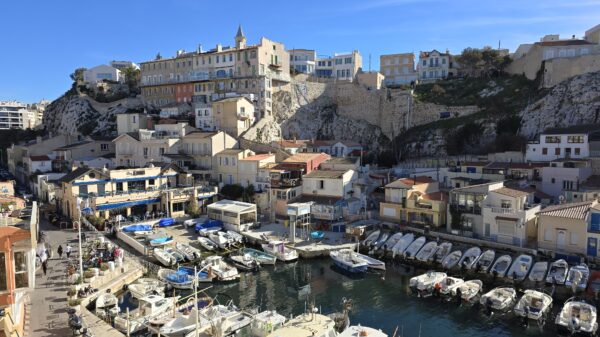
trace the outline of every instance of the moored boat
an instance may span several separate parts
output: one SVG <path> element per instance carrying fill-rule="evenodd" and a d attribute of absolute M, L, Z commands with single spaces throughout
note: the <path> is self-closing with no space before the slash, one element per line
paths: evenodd
<path fill-rule="evenodd" d="M 337 334 L 335 327 L 335 321 L 330 317 L 313 312 L 308 314 L 308 312 L 291 319 L 280 328 L 267 335 L 267 337 L 281 337 L 320 336 L 336 336 Z"/>
<path fill-rule="evenodd" d="M 175 248 L 171 247 L 166 247 L 162 248 L 165 252 L 170 254 L 175 258 L 177 262 L 183 262 L 185 259 L 185 255 L 181 252 Z"/>
<path fill-rule="evenodd" d="M 394 257 L 398 255 L 402 255 L 404 252 L 413 241 L 414 239 L 414 234 L 410 233 L 406 233 L 408 234 L 404 234 L 392 248 L 392 257 Z"/>
<path fill-rule="evenodd" d="M 581 300 L 571 298 L 565 302 L 560 313 L 556 316 L 555 323 L 559 328 L 572 334 L 579 333 L 584 333 L 593 337 L 596 333 L 598 328 L 596 307 Z"/>
<path fill-rule="evenodd" d="M 464 280 L 460 278 L 452 277 L 448 276 L 440 282 L 439 283 L 439 288 L 440 294 L 444 295 L 448 295 L 453 294 L 455 289 L 459 286 L 464 283 Z"/>
<path fill-rule="evenodd" d="M 178 267 L 177 272 L 182 273 L 184 273 L 192 277 L 194 276 L 194 272 L 195 270 L 198 281 L 199 282 L 205 283 L 212 282 L 214 276 L 210 273 L 204 268 L 200 268 L 196 267 L 196 268 L 188 266 L 182 266 Z"/>
<path fill-rule="evenodd" d="M 276 256 L 278 260 L 285 262 L 290 262 L 294 261 L 298 259 L 298 254 L 296 250 L 289 248 L 285 246 L 284 242 L 280 241 L 271 241 L 266 244 L 262 244 L 263 250 L 268 253 Z"/>
<path fill-rule="evenodd" d="M 435 284 L 443 281 L 447 277 L 446 273 L 433 271 L 428 271 L 427 273 L 413 277 L 409 280 L 409 286 L 413 289 L 420 292 L 428 292 L 432 290 Z"/>
<path fill-rule="evenodd" d="M 437 242 L 435 241 L 430 241 L 425 244 L 419 251 L 416 255 L 415 257 L 418 261 L 422 262 L 426 262 L 430 260 L 434 255 L 437 250 L 438 246 Z"/>
<path fill-rule="evenodd" d="M 503 311 L 507 309 L 513 305 L 516 299 L 516 292 L 514 288 L 508 287 L 498 287 L 494 289 L 481 296 L 480 303 L 489 309 L 494 310 Z"/>
<path fill-rule="evenodd" d="M 575 290 L 584 291 L 587 287 L 590 272 L 587 265 L 583 263 L 570 268 L 567 278 L 565 282 L 565 286 L 571 287 Z"/>
<path fill-rule="evenodd" d="M 388 337 L 388 335 L 381 331 L 376 329 L 364 326 L 358 325 L 356 326 L 350 326 L 344 331 L 337 335 L 337 337 L 352 337 L 359 336 L 380 337 Z"/>
<path fill-rule="evenodd" d="M 492 265 L 494 261 L 496 255 L 494 250 L 488 249 L 480 255 L 475 264 L 474 269 L 479 272 L 483 273 L 487 273 L 487 272 Z"/>
<path fill-rule="evenodd" d="M 286 317 L 274 311 L 267 310 L 254 315 L 251 325 L 251 332 L 252 336 L 259 337 L 266 337 L 270 333 L 278 329 L 284 325 L 286 321 Z"/>
<path fill-rule="evenodd" d="M 168 311 L 173 309 L 179 297 L 164 298 L 164 297 L 156 295 L 152 295 L 139 299 L 139 307 L 129 312 L 129 319 L 121 314 L 114 318 L 114 325 L 118 330 L 127 334 L 130 333 L 134 333 L 145 328 L 149 323 L 153 319 L 164 314 Z"/>
<path fill-rule="evenodd" d="M 447 255 L 451 252 L 453 245 L 451 242 L 444 242 L 440 244 L 439 244 L 437 249 L 433 257 L 432 261 L 439 263 L 443 263 L 442 262 Z"/>
<path fill-rule="evenodd" d="M 470 280 L 460 284 L 451 291 L 453 296 L 460 296 L 461 300 L 465 302 L 471 302 L 475 301 L 480 294 L 483 288 L 483 283 L 479 280 Z"/>
<path fill-rule="evenodd" d="M 363 258 L 368 264 L 368 268 L 372 269 L 381 270 L 386 270 L 386 266 L 384 261 L 379 260 L 364 254 L 359 253 L 355 253 L 360 257 Z"/>
<path fill-rule="evenodd" d="M 225 232 L 220 231 L 216 231 L 208 234 L 208 238 L 213 242 L 221 249 L 228 249 L 232 244 L 229 237 Z"/>
<path fill-rule="evenodd" d="M 95 312 L 97 316 L 103 318 L 116 316 L 120 311 L 118 304 L 118 298 L 113 294 L 109 292 L 106 292 L 99 295 L 95 301 Z"/>
<path fill-rule="evenodd" d="M 507 278 L 517 282 L 524 280 L 527 276 L 531 268 L 533 262 L 533 258 L 529 255 L 525 254 L 522 254 L 515 259 L 510 268 L 507 272 L 506 275 Z"/>
<path fill-rule="evenodd" d="M 390 251 L 401 238 L 403 235 L 403 233 L 396 233 L 389 237 L 388 240 L 383 244 L 384 245 L 380 248 L 386 252 Z"/>
<path fill-rule="evenodd" d="M 141 278 L 132 283 L 127 286 L 127 290 L 131 293 L 132 297 L 138 299 L 154 294 L 163 295 L 164 288 L 164 284 L 160 281 L 155 279 L 149 278 Z"/>
<path fill-rule="evenodd" d="M 545 280 L 547 271 L 548 269 L 548 262 L 544 261 L 538 261 L 532 266 L 531 271 L 528 277 L 530 281 L 535 282 L 540 282 Z"/>
<path fill-rule="evenodd" d="M 231 281 L 235 280 L 239 278 L 239 274 L 237 269 L 233 266 L 225 262 L 221 256 L 210 256 L 203 260 L 200 264 L 201 269 L 207 271 L 209 275 L 214 275 L 220 281 Z"/>
<path fill-rule="evenodd" d="M 404 257 L 408 259 L 414 259 L 419 250 L 421 249 L 426 242 L 426 238 L 425 236 L 421 236 L 412 242 L 406 249 L 403 254 Z"/>
<path fill-rule="evenodd" d="M 336 266 L 342 269 L 351 273 L 363 273 L 367 271 L 368 267 L 368 262 L 353 251 L 349 249 L 342 249 L 330 252 L 330 256 Z"/>
<path fill-rule="evenodd" d="M 504 277 L 506 273 L 510 267 L 511 266 L 512 258 L 510 255 L 501 255 L 496 261 L 489 270 L 490 274 L 494 275 L 498 277 Z"/>
<path fill-rule="evenodd" d="M 546 316 L 549 312 L 552 306 L 553 300 L 551 296 L 542 292 L 537 291 L 533 290 L 525 290 L 524 294 L 519 300 L 515 306 L 514 309 L 515 314 L 522 317 L 526 317 L 533 320 L 539 320 Z"/>
<path fill-rule="evenodd" d="M 373 242 L 372 241 L 371 247 L 373 251 L 375 251 L 379 249 L 383 246 L 390 236 L 390 233 L 386 231 L 383 231 L 379 237 Z"/>
<path fill-rule="evenodd" d="M 461 250 L 456 250 L 449 254 L 442 260 L 441 264 L 443 268 L 447 269 L 451 269 L 457 265 L 461 258 L 462 254 Z"/>
<path fill-rule="evenodd" d="M 169 284 L 175 288 L 180 289 L 191 289 L 193 285 L 193 277 L 186 272 L 182 271 L 162 268 L 160 268 L 157 273 L 157 277 L 162 281 Z"/>
<path fill-rule="evenodd" d="M 256 259 L 249 254 L 245 254 L 241 253 L 235 254 L 230 255 L 229 257 L 233 265 L 238 269 L 244 271 L 255 271 L 259 270 L 260 264 L 256 260 Z"/>
<path fill-rule="evenodd" d="M 560 259 L 550 264 L 546 280 L 547 283 L 561 285 L 565 283 L 568 274 L 569 266 L 567 262 L 563 259 Z"/>
<path fill-rule="evenodd" d="M 472 247 L 465 251 L 460 260 L 458 264 L 460 268 L 464 268 L 468 270 L 473 269 L 473 267 L 475 263 L 480 256 L 481 254 L 481 250 L 479 247 L 475 246 L 476 247 Z"/>
<path fill-rule="evenodd" d="M 379 236 L 380 236 L 381 232 L 380 230 L 375 230 L 370 233 L 367 236 L 360 244 L 366 247 L 370 247 L 374 241 L 376 241 Z"/>
<path fill-rule="evenodd" d="M 168 267 L 174 265 L 177 261 L 177 259 L 171 254 L 165 251 L 164 249 L 160 248 L 154 248 L 153 251 L 153 255 L 156 259 L 159 262 L 163 265 Z"/>
<path fill-rule="evenodd" d="M 183 243 L 177 242 L 175 246 L 175 248 L 185 256 L 186 260 L 191 261 L 195 260 L 201 257 L 201 253 L 198 249 L 191 246 Z"/>
<path fill-rule="evenodd" d="M 253 257 L 259 264 L 264 265 L 273 265 L 277 262 L 277 257 L 269 253 L 250 248 L 242 248 L 241 252 L 244 254 L 247 254 Z"/>
<path fill-rule="evenodd" d="M 214 251 L 218 249 L 218 245 L 211 240 L 209 238 L 200 236 L 199 238 L 198 236 L 198 241 L 203 248 L 209 251 Z"/>

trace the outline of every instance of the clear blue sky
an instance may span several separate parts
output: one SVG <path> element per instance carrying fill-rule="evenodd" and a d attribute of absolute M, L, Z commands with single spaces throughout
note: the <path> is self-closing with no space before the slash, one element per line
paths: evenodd
<path fill-rule="evenodd" d="M 152 0 L 54 1 L 11 0 L 0 3 L 2 18 L 0 64 L 0 100 L 15 99 L 27 102 L 56 98 L 70 87 L 69 74 L 77 67 L 91 67 L 114 59 L 138 62 L 151 59 L 159 52 L 164 56 L 172 56 L 177 49 L 193 50 L 201 43 L 206 50 L 218 44 L 231 45 L 238 25 L 242 24 L 249 43 L 256 43 L 262 35 L 284 43 L 287 48 L 311 48 L 324 55 L 357 49 L 363 54 L 363 68 L 368 69 L 369 53 L 372 57 L 371 68 L 378 69 L 379 54 L 437 49 L 458 53 L 465 47 L 497 46 L 499 41 L 512 51 L 521 43 L 537 41 L 545 34 L 559 33 L 565 37 L 583 36 L 584 31 L 600 22 L 600 0 L 459 0 L 451 1 L 419 0 L 273 1 L 251 0 L 240 1 L 168 0 L 156 1 Z"/>

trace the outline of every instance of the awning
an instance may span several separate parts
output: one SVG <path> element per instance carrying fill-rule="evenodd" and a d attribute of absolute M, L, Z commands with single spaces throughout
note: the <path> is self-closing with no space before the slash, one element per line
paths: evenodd
<path fill-rule="evenodd" d="M 108 204 L 98 205 L 95 210 L 107 210 L 126 207 L 131 207 L 139 205 L 143 205 L 156 203 L 160 203 L 161 199 L 159 198 L 153 198 L 155 199 L 151 199 L 132 201 L 124 202 Z"/>

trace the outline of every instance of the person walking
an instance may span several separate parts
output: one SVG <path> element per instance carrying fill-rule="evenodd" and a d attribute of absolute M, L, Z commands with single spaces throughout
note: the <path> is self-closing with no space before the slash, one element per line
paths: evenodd
<path fill-rule="evenodd" d="M 57 249 L 58 254 L 60 259 L 62 259 L 63 250 L 62 245 L 59 245 Z"/>
<path fill-rule="evenodd" d="M 43 261 L 42 264 L 42 269 L 45 277 L 47 274 L 47 259 Z"/>
<path fill-rule="evenodd" d="M 65 252 L 66 252 L 66 256 L 68 260 L 70 258 L 71 250 L 72 252 L 72 247 L 68 244 L 67 244 Z"/>

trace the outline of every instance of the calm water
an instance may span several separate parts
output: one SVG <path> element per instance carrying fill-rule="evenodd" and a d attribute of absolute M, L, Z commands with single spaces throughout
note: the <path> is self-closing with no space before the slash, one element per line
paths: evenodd
<path fill-rule="evenodd" d="M 555 314 L 562 307 L 562 301 L 555 302 L 553 312 L 543 327 L 532 321 L 528 327 L 522 327 L 520 319 L 510 313 L 487 316 L 478 305 L 468 306 L 459 306 L 454 302 L 442 302 L 437 298 L 418 298 L 406 290 L 409 278 L 424 271 L 398 264 L 389 265 L 384 279 L 380 274 L 368 274 L 361 277 L 352 277 L 333 268 L 329 259 L 318 260 L 302 260 L 292 264 L 279 264 L 275 266 L 267 267 L 256 273 L 243 273 L 239 282 L 216 285 L 208 291 L 211 296 L 220 293 L 230 296 L 240 308 L 259 306 L 261 310 L 274 309 L 287 316 L 303 313 L 306 304 L 313 302 L 325 314 L 341 310 L 341 298 L 353 299 L 354 306 L 350 314 L 351 324 L 360 324 L 382 329 L 391 336 L 398 326 L 398 336 L 409 337 L 418 337 L 420 328 L 422 336 L 556 336 L 554 321 Z M 489 284 L 484 287 L 484 291 L 492 290 L 493 286 Z M 222 303 L 228 299 L 224 296 L 218 296 Z"/>

